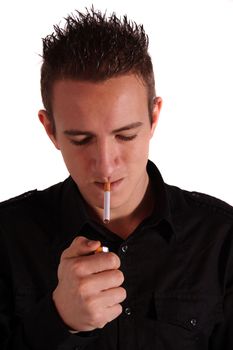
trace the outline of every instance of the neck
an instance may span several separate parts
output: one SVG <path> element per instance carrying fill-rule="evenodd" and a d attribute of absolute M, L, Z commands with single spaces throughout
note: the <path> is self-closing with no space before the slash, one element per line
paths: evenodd
<path fill-rule="evenodd" d="M 112 211 L 111 214 L 111 220 L 106 226 L 109 230 L 113 232 L 121 238 L 126 239 L 137 227 L 142 221 L 152 213 L 154 205 L 154 200 L 152 195 L 151 197 L 151 188 L 148 176 L 147 177 L 145 183 L 144 189 L 137 203 L 134 207 L 129 206 L 123 210 L 122 209 L 121 213 Z M 90 211 L 90 215 L 97 221 L 102 223 L 102 212 L 100 216 L 100 214 L 92 210 Z"/>
<path fill-rule="evenodd" d="M 133 233 L 134 231 L 142 221 L 152 213 L 154 207 L 154 203 L 153 196 L 149 195 L 151 194 L 151 187 L 149 183 L 141 201 L 137 207 L 130 213 L 117 218 L 113 218 L 107 226 L 109 229 L 120 237 L 124 239 L 125 239 Z"/>

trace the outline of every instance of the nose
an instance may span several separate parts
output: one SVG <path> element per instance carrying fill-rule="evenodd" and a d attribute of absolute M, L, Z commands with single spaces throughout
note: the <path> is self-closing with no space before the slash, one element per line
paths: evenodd
<path fill-rule="evenodd" d="M 111 178 L 112 175 L 117 167 L 119 163 L 119 151 L 116 144 L 114 144 L 114 142 L 110 140 L 99 140 L 95 145 L 93 152 L 92 163 L 92 169 L 95 173 L 98 178 L 103 179 L 107 179 Z"/>

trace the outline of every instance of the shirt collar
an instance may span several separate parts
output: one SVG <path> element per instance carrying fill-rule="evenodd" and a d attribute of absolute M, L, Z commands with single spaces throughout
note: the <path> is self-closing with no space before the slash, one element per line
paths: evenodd
<path fill-rule="evenodd" d="M 61 207 L 62 223 L 63 229 L 71 233 L 74 232 L 74 235 L 77 236 L 77 233 L 81 230 L 84 225 L 90 221 L 88 214 L 85 207 L 85 202 L 78 188 L 78 187 L 74 181 L 71 176 L 65 180 L 64 185 L 64 189 L 62 194 Z"/>
<path fill-rule="evenodd" d="M 154 198 L 155 205 L 153 213 L 149 219 L 150 225 L 157 225 L 160 223 L 167 223 L 166 227 L 169 227 L 172 233 L 176 234 L 176 229 L 172 217 L 172 208 L 171 201 L 172 199 L 169 192 L 169 187 L 164 181 L 158 168 L 152 161 L 148 160 L 147 167 L 147 171 L 150 179 L 152 190 L 152 194 Z"/>

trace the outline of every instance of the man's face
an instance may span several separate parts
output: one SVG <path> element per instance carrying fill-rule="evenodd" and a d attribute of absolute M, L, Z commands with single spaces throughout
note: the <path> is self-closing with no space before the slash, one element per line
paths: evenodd
<path fill-rule="evenodd" d="M 148 182 L 146 167 L 148 158 L 149 144 L 158 118 L 161 102 L 159 98 L 155 107 L 153 125 L 149 121 L 147 91 L 141 80 L 133 75 L 127 75 L 96 83 L 84 81 L 65 80 L 57 81 L 54 86 L 52 103 L 53 113 L 56 129 L 56 135 L 52 135 L 52 129 L 44 111 L 39 112 L 40 120 L 44 125 L 49 136 L 55 145 L 61 152 L 68 170 L 86 201 L 97 211 L 103 208 L 103 184 L 108 180 L 111 184 L 111 210 L 118 212 L 127 212 L 130 208 L 135 209 L 144 195 Z"/>

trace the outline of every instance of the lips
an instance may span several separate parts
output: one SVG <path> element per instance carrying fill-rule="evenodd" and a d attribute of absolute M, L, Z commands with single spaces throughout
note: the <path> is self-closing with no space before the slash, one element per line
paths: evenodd
<path fill-rule="evenodd" d="M 111 190 L 112 191 L 119 187 L 123 180 L 123 178 L 110 182 L 110 186 Z M 95 184 L 95 185 L 102 190 L 104 189 L 104 182 L 99 182 L 97 181 L 93 183 Z"/>

